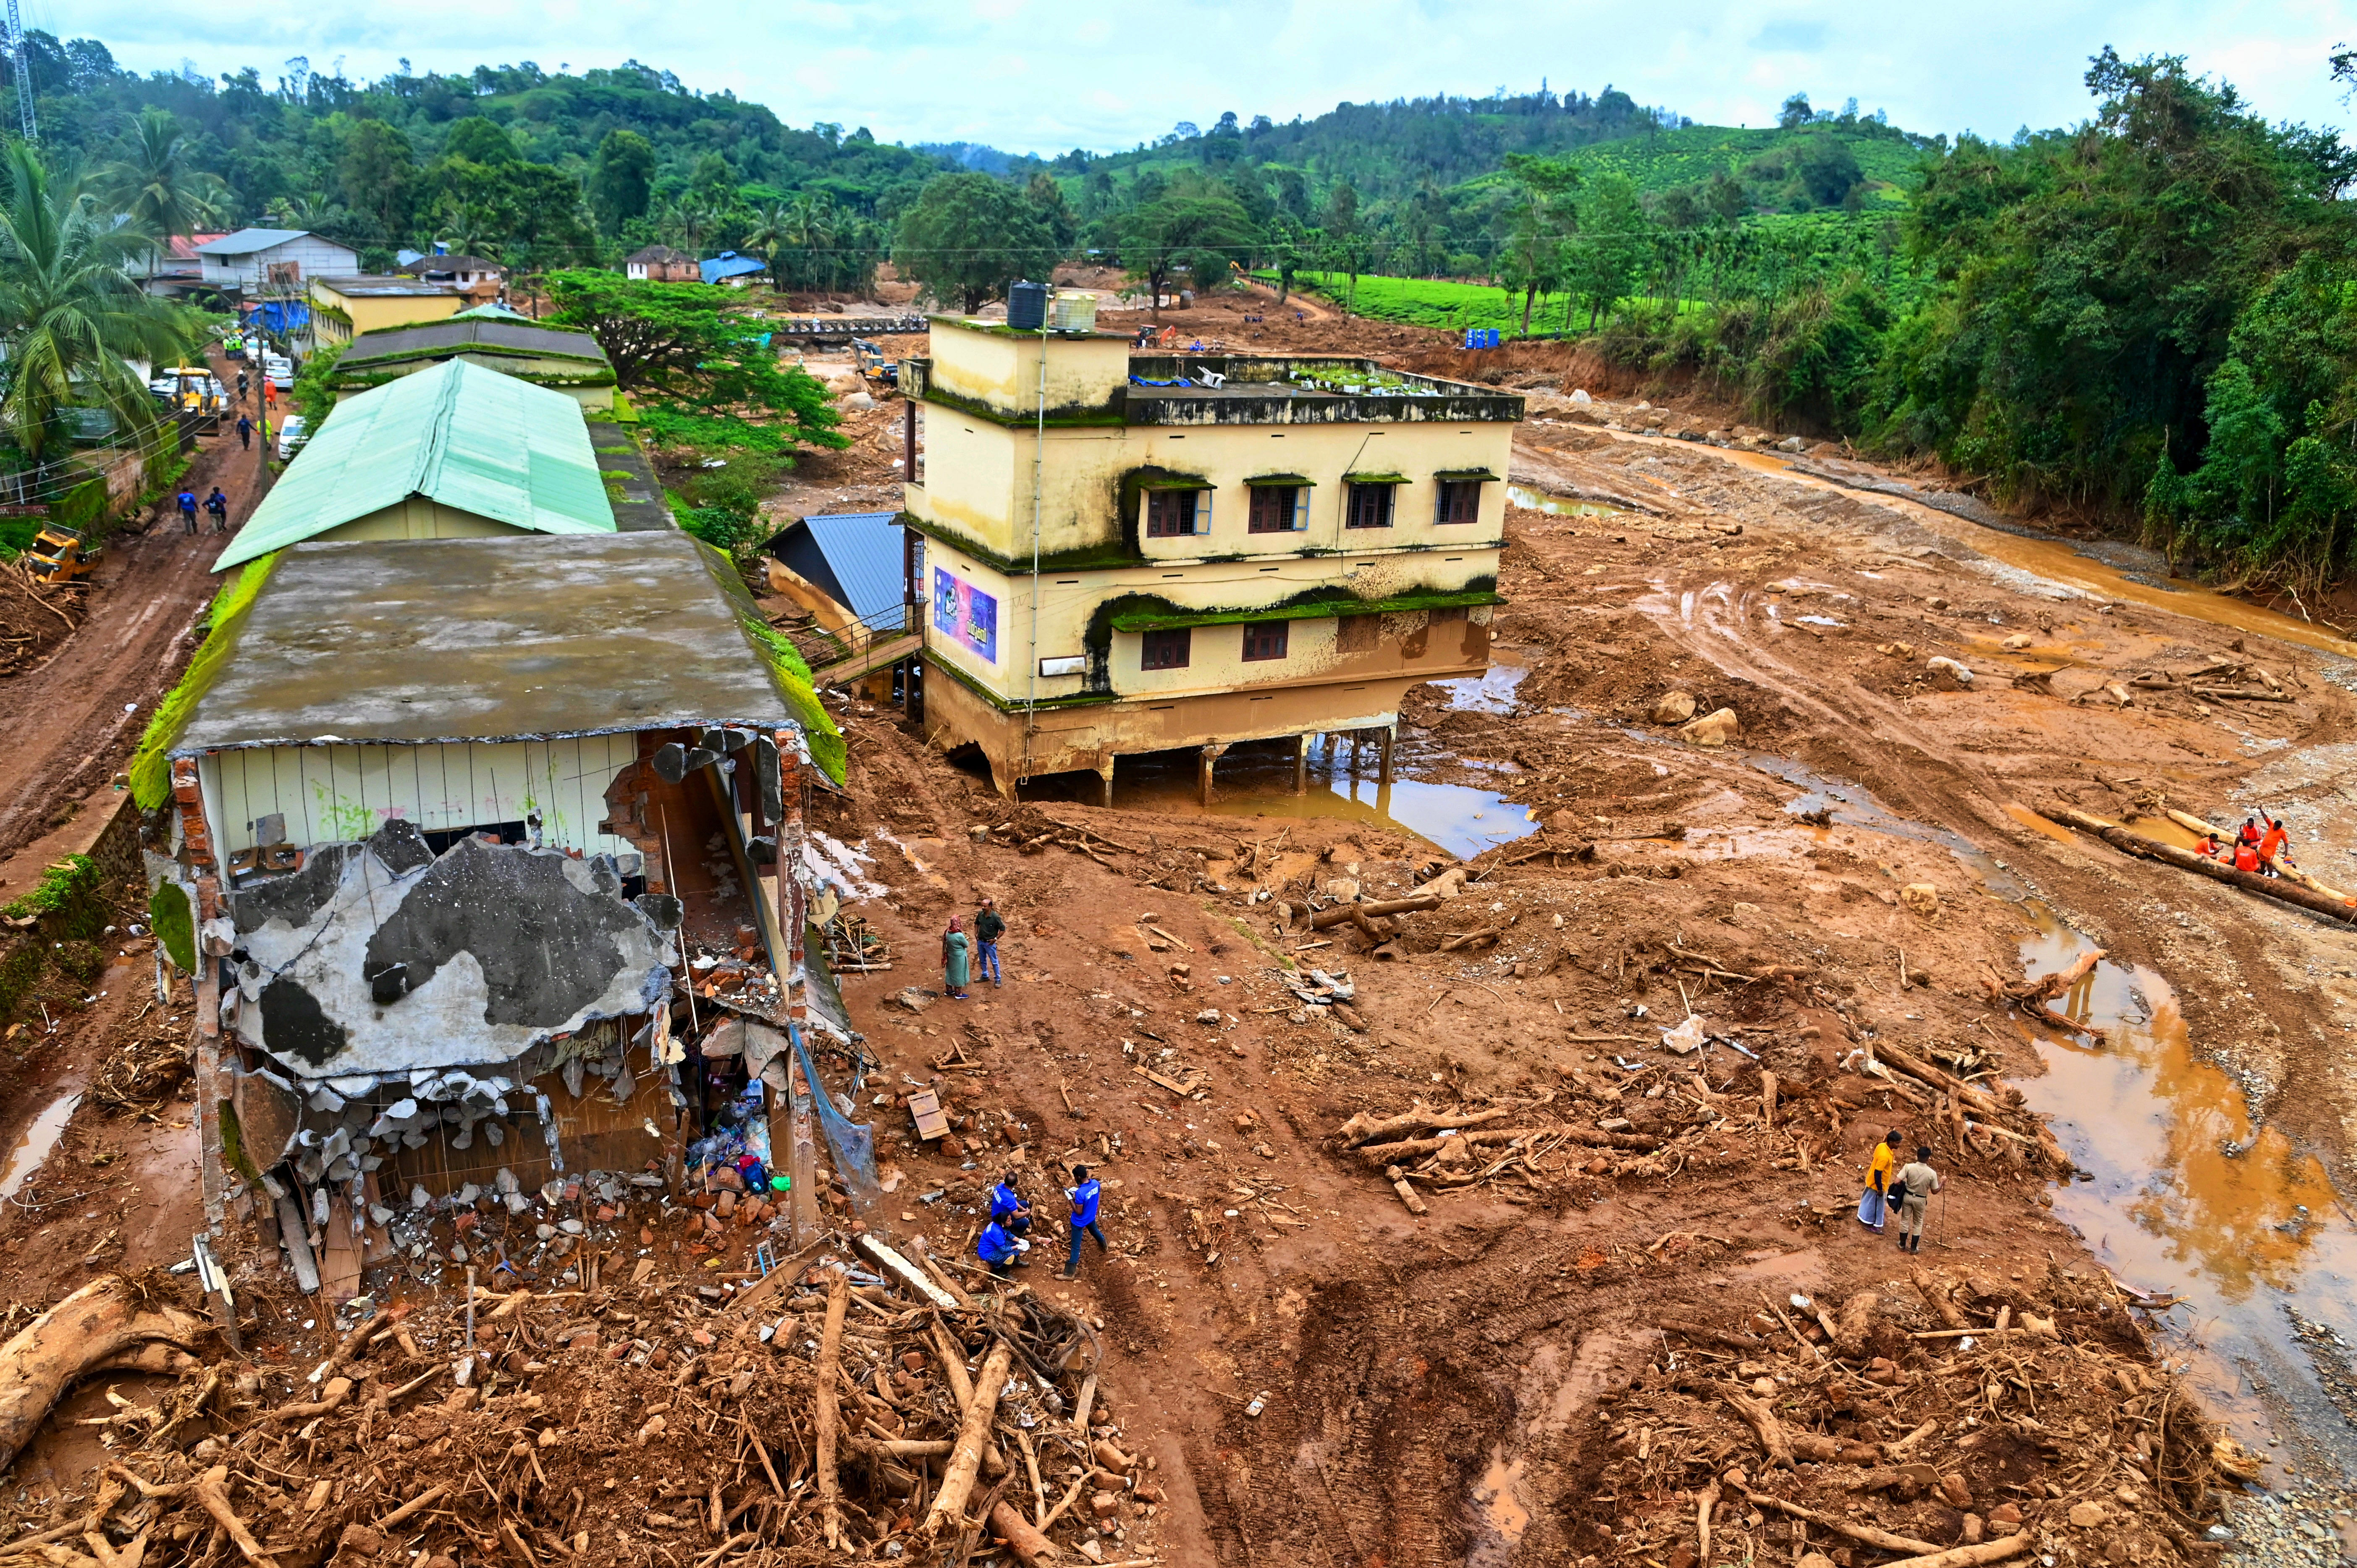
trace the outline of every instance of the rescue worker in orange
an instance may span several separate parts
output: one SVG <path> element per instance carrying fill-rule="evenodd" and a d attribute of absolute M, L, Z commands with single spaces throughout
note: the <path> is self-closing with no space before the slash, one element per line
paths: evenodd
<path fill-rule="evenodd" d="M 2258 850 L 2264 874 L 2269 876 L 2280 876 L 2276 863 L 2279 858 L 2287 860 L 2288 833 L 2281 822 L 2262 811 L 2260 815 L 2266 822 L 2266 828 L 2259 842 Z"/>

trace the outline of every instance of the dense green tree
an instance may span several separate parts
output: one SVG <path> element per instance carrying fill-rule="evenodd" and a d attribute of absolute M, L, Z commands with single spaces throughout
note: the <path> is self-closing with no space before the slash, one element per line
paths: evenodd
<path fill-rule="evenodd" d="M 1609 171 L 1587 182 L 1580 205 L 1577 234 L 1570 243 L 1563 272 L 1566 287 L 1588 308 L 1589 330 L 1631 291 L 1645 255 L 1648 224 L 1633 184 L 1624 176 Z"/>
<path fill-rule="evenodd" d="M 201 336 L 202 321 L 181 307 L 142 293 L 128 265 L 147 249 L 148 234 L 83 196 L 71 181 L 53 176 L 34 146 L 14 140 L 0 151 L 0 347 L 5 352 L 0 385 L 0 419 L 16 446 L 37 461 L 63 442 L 63 410 L 75 405 L 107 407 L 126 428 L 143 428 L 156 416 L 154 402 L 126 360 L 168 365 L 193 352 Z"/>
<path fill-rule="evenodd" d="M 1507 242 L 1499 255 L 1497 269 L 1500 283 L 1511 298 L 1518 292 L 1522 296 L 1521 331 L 1528 334 L 1535 298 L 1557 285 L 1563 263 L 1565 241 L 1577 223 L 1577 209 L 1570 199 L 1582 181 L 1578 167 L 1564 160 L 1516 154 L 1507 156 L 1506 172 L 1516 191 Z"/>
<path fill-rule="evenodd" d="M 372 238 L 388 239 L 403 233 L 408 212 L 411 189 L 416 172 L 413 148 L 403 132 L 384 122 L 369 118 L 350 124 L 344 134 L 336 170 L 345 208 L 370 220 Z"/>
<path fill-rule="evenodd" d="M 664 411 L 675 429 L 703 430 L 705 445 L 763 450 L 789 461 L 795 445 L 842 448 L 848 441 L 834 431 L 838 418 L 824 385 L 797 366 L 781 368 L 759 322 L 741 316 L 743 298 L 736 290 L 701 285 L 634 282 L 604 271 L 569 270 L 551 274 L 546 284 L 556 310 L 547 320 L 590 333 L 608 355 L 621 386 L 652 400 L 650 421 Z"/>
<path fill-rule="evenodd" d="M 152 108 L 142 112 L 131 124 L 123 156 L 102 166 L 93 184 L 97 198 L 151 235 L 153 251 L 160 252 L 172 238 L 185 238 L 225 219 L 231 197 L 219 177 L 197 166 L 187 142 L 172 114 Z"/>
<path fill-rule="evenodd" d="M 452 124 L 442 145 L 446 156 L 484 166 L 497 166 L 519 161 L 520 156 L 511 134 L 495 122 L 478 114 L 460 119 Z"/>
<path fill-rule="evenodd" d="M 1827 131 L 1807 136 L 1792 161 L 1792 177 L 1813 203 L 1822 207 L 1839 207 L 1866 178 L 1857 158 L 1847 143 Z"/>
<path fill-rule="evenodd" d="M 1190 180 L 1178 186 L 1159 200 L 1129 215 L 1123 231 L 1123 256 L 1133 275 L 1146 284 L 1157 300 L 1170 289 L 1175 274 L 1185 274 L 1197 289 L 1207 289 L 1227 280 L 1232 265 L 1247 260 L 1262 238 L 1223 180 Z"/>
<path fill-rule="evenodd" d="M 1005 295 L 1008 284 L 1022 279 L 1046 280 L 1062 252 L 1035 208 L 1023 195 L 985 174 L 967 173 L 937 176 L 901 217 L 893 250 L 894 264 L 938 300 L 953 301 L 969 313 Z"/>
<path fill-rule="evenodd" d="M 600 226 L 607 234 L 619 235 L 626 223 L 647 215 L 657 163 L 653 146 L 637 131 L 619 126 L 608 132 L 598 145 L 590 177 L 591 199 Z"/>

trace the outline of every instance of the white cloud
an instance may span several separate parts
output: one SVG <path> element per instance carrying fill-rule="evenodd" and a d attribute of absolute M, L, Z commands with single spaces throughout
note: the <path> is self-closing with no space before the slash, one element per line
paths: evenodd
<path fill-rule="evenodd" d="M 2324 52 L 2357 28 L 2341 0 L 2001 1 L 1978 7 L 1900 7 L 1882 0 L 1823 0 L 1781 15 L 1727 3 L 1649 11 L 1640 26 L 1603 26 L 1593 7 L 1501 5 L 1460 0 L 1179 0 L 1080 16 L 1034 0 L 901 0 L 891 7 L 827 0 L 705 9 L 640 0 L 582 7 L 576 0 L 408 0 L 394 25 L 380 6 L 326 0 L 274 15 L 266 48 L 216 7 L 191 0 L 91 0 L 34 24 L 104 40 L 128 66 L 172 70 L 186 57 L 216 72 L 253 64 L 270 81 L 296 52 L 324 70 L 341 52 L 352 75 L 382 73 L 405 54 L 421 69 L 463 71 L 479 63 L 571 60 L 576 70 L 637 58 L 704 90 L 730 89 L 795 123 L 866 124 L 888 140 L 980 140 L 1015 150 L 1124 147 L 1221 113 L 1316 116 L 1342 102 L 1550 86 L 1595 92 L 1608 84 L 1709 123 L 1761 124 L 1795 90 L 1824 107 L 1852 96 L 1910 129 L 1999 134 L 2083 119 L 2093 106 L 2080 81 L 2088 57 L 2108 42 L 2126 54 L 2181 53 L 2201 70 L 2231 79 L 2268 117 L 2343 125 L 2352 116 L 2328 83 Z"/>

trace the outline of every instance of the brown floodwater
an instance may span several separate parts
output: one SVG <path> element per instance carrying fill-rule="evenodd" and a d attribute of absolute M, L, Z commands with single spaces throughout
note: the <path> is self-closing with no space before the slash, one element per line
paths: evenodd
<path fill-rule="evenodd" d="M 2089 1032 L 2067 1036 L 2017 1018 L 2012 1025 L 2046 1063 L 2046 1076 L 2019 1082 L 2033 1110 L 2050 1115 L 2059 1140 L 2091 1177 L 2057 1187 L 2055 1212 L 2082 1233 L 2097 1258 L 2122 1283 L 2181 1299 L 2163 1319 L 2196 1387 L 2252 1441 L 2266 1437 L 2254 1378 L 2298 1401 L 2314 1383 L 2284 1308 L 2289 1306 L 2348 1337 L 2357 1333 L 2357 1235 L 2319 1161 L 2273 1128 L 2255 1123 L 2241 1084 L 2198 1057 L 2174 989 L 2154 971 L 2102 961 L 2056 1007 Z M 2066 968 L 2093 944 L 2034 900 L 2023 905 L 2022 958 L 2033 976 Z"/>

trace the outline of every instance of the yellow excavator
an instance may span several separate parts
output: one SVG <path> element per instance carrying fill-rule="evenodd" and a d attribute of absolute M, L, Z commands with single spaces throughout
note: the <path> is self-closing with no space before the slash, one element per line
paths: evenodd
<path fill-rule="evenodd" d="M 82 531 L 52 523 L 42 528 L 22 558 L 30 575 L 38 581 L 52 584 L 66 584 L 86 577 L 95 566 L 101 552 L 86 549 Z"/>

